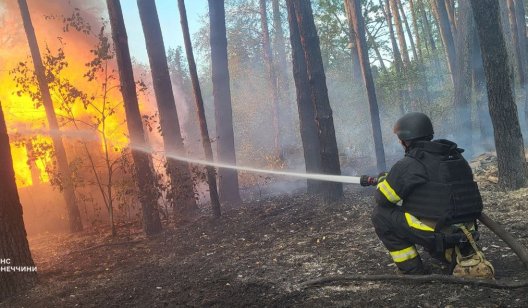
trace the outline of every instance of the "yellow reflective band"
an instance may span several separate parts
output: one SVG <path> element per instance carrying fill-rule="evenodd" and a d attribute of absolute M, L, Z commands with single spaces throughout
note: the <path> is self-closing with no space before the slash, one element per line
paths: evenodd
<path fill-rule="evenodd" d="M 386 180 L 381 181 L 383 182 L 378 183 L 377 187 L 380 191 L 387 199 L 388 201 L 392 203 L 396 203 L 400 201 L 401 199 L 396 193 Z"/>
<path fill-rule="evenodd" d="M 417 218 L 410 214 L 406 212 L 405 215 L 406 220 L 409 226 L 416 229 L 424 231 L 433 231 L 435 230 L 422 222 Z"/>
<path fill-rule="evenodd" d="M 396 251 L 390 251 L 390 254 L 394 261 L 394 262 L 399 263 L 412 259 L 418 256 L 418 252 L 414 246 L 411 246 L 404 249 Z"/>

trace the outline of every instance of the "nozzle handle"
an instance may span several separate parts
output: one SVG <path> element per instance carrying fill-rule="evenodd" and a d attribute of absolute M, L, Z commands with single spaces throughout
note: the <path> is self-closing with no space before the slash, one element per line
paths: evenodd
<path fill-rule="evenodd" d="M 377 185 L 378 179 L 375 177 L 368 176 L 366 175 L 362 175 L 360 178 L 360 185 L 365 187 L 368 186 L 373 186 Z"/>

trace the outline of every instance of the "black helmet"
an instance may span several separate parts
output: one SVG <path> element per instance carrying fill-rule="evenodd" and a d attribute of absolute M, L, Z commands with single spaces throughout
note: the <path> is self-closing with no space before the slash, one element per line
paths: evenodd
<path fill-rule="evenodd" d="M 433 127 L 431 121 L 428 116 L 422 113 L 418 112 L 412 112 L 406 114 L 397 121 L 394 127 L 394 132 L 400 140 L 409 141 L 421 138 L 425 138 L 432 139 L 434 134 Z"/>

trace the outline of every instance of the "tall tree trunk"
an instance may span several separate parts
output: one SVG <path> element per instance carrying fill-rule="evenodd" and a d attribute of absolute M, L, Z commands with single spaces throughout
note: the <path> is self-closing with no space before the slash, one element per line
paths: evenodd
<path fill-rule="evenodd" d="M 499 184 L 506 189 L 516 189 L 521 187 L 526 183 L 525 154 L 522 136 L 519 123 L 517 111 L 513 95 L 510 79 L 504 77 L 510 75 L 510 71 L 504 37 L 500 29 L 499 5 L 498 0 L 471 0 L 472 7 L 479 37 L 485 71 L 490 114 L 492 119 L 498 160 Z"/>
<path fill-rule="evenodd" d="M 515 64 L 514 47 L 512 43 L 512 39 L 511 26 L 509 20 L 507 0 L 502 0 L 504 1 L 499 1 L 499 5 L 500 19 L 502 27 L 502 30 L 505 41 L 508 54 L 508 63 L 510 67 L 510 71 L 511 75 L 509 76 L 512 82 L 515 82 L 514 76 L 515 68 L 514 69 Z M 515 88 L 512 89 L 515 90 Z"/>
<path fill-rule="evenodd" d="M 345 12 L 347 16 L 348 24 L 349 27 L 348 36 L 350 44 L 353 79 L 351 79 L 355 82 L 359 81 L 362 77 L 361 68 L 358 51 L 358 48 L 356 42 L 354 29 L 352 24 L 348 4 L 347 6 L 345 0 Z M 380 64 L 384 71 L 386 71 L 386 69 L 380 54 L 378 56 Z"/>
<path fill-rule="evenodd" d="M 507 4 L 509 21 L 511 29 L 511 38 L 512 40 L 514 61 L 519 83 L 521 86 L 525 84 L 525 72 L 521 54 L 521 48 L 518 28 L 517 18 L 514 1 L 512 0 L 507 0 Z"/>
<path fill-rule="evenodd" d="M 276 77 L 276 72 L 273 63 L 273 57 L 271 49 L 270 39 L 268 26 L 267 9 L 266 0 L 259 0 L 260 14 L 262 33 L 262 41 L 263 53 L 267 68 L 270 87 L 272 94 L 272 99 L 273 117 L 272 119 L 274 135 L 274 153 L 276 157 L 282 157 L 282 149 L 280 136 L 279 117 L 279 95 Z"/>
<path fill-rule="evenodd" d="M 380 0 L 380 7 L 382 10 L 388 26 L 389 30 L 389 35 L 391 43 L 393 55 L 394 62 L 394 66 L 396 70 L 397 76 L 398 106 L 399 104 L 400 112 L 401 114 L 405 113 L 405 102 L 407 101 L 404 92 L 402 80 L 403 78 L 403 64 L 401 55 L 396 39 L 392 22 L 392 17 L 389 0 L 385 0 L 385 6 L 383 5 L 382 0 Z"/>
<path fill-rule="evenodd" d="M 407 17 L 402 3 L 401 0 L 397 0 L 397 4 L 400 10 L 401 18 L 402 19 L 405 26 L 405 29 L 407 33 L 411 47 L 413 54 L 414 59 L 418 61 L 418 56 L 417 49 L 415 45 L 412 33 L 408 23 Z"/>
<path fill-rule="evenodd" d="M 224 0 L 208 0 L 209 7 L 210 27 L 210 37 L 213 91 L 215 111 L 217 142 L 217 160 L 220 162 L 236 165 L 236 160 L 234 138 L 231 101 L 230 82 L 228 65 L 227 44 L 225 17 Z M 228 169 L 219 168 L 218 172 L 219 180 L 219 188 L 220 200 L 223 202 L 241 202 L 239 188 L 237 171 Z"/>
<path fill-rule="evenodd" d="M 315 25 L 312 12 L 311 1 L 307 0 L 295 0 L 294 5 L 299 31 L 307 65 L 307 70 L 311 88 L 311 94 L 312 102 L 315 108 L 315 118 L 318 128 L 321 158 L 321 164 L 323 173 L 337 175 L 341 174 L 339 158 L 332 113 L 329 101 L 325 74 L 321 55 L 319 39 Z M 326 182 L 322 184 L 324 197 L 328 201 L 334 201 L 340 199 L 343 194 L 343 190 L 342 183 Z"/>
<path fill-rule="evenodd" d="M 18 0 L 19 5 L 27 38 L 33 61 L 40 91 L 49 127 L 53 131 L 59 131 L 59 127 L 50 92 L 48 83 L 46 79 L 45 70 L 40 54 L 39 48 L 26 0 Z M 64 199 L 65 199 L 69 221 L 69 227 L 71 232 L 75 232 L 82 231 L 83 227 L 79 209 L 76 200 L 74 188 L 72 181 L 72 174 L 69 165 L 64 145 L 60 134 L 54 134 L 51 136 L 53 145 L 59 174 L 62 185 Z"/>
<path fill-rule="evenodd" d="M 386 171 L 385 154 L 383 144 L 378 106 L 374 82 L 371 71 L 368 55 L 365 33 L 365 26 L 361 8 L 360 0 L 345 0 L 345 5 L 349 7 L 350 15 L 356 36 L 356 41 L 358 49 L 362 71 L 363 79 L 366 89 L 370 110 L 373 137 L 375 149 L 378 172 Z"/>
<path fill-rule="evenodd" d="M 0 267 L 14 266 L 33 267 L 34 263 L 30 251 L 23 219 L 23 215 L 15 180 L 15 176 L 10 148 L 9 138 L 1 104 L 0 102 L 0 160 L 2 163 L 0 165 L 0 215 L 1 219 L 0 224 Z M 0 302 L 4 299 L 15 294 L 20 291 L 31 286 L 36 282 L 37 278 L 36 272 L 2 272 L 0 275 Z"/>
<path fill-rule="evenodd" d="M 205 157 L 207 161 L 213 162 L 213 154 L 207 126 L 203 99 L 202 95 L 192 46 L 188 25 L 186 10 L 184 0 L 178 0 L 179 11 L 185 47 L 191 80 L 193 87 L 194 95 L 200 127 L 202 141 L 202 145 L 204 149 Z M 214 168 L 210 166 L 206 166 L 207 178 L 213 214 L 216 218 L 221 215 L 221 211 L 216 180 L 216 173 Z"/>
<path fill-rule="evenodd" d="M 150 148 L 146 139 L 139 107 L 131 60 L 128 43 L 128 39 L 125 26 L 122 12 L 119 0 L 107 0 L 107 4 L 109 15 L 120 80 L 121 92 L 123 97 L 127 126 L 130 137 L 132 155 L 135 171 L 136 181 L 139 191 L 139 199 L 142 208 L 143 224 L 144 231 L 148 235 L 153 235 L 161 232 L 162 228 L 157 205 L 158 193 L 154 184 L 156 180 L 150 156 L 148 152 Z"/>
<path fill-rule="evenodd" d="M 137 2 L 142 25 L 146 43 L 147 52 L 151 69 L 154 91 L 159 112 L 160 124 L 166 153 L 181 156 L 186 156 L 180 129 L 179 121 L 174 98 L 163 40 L 155 2 L 150 0 L 138 0 Z M 194 197 L 194 193 L 193 184 L 188 163 L 171 158 L 167 155 L 168 172 L 170 177 L 174 202 L 175 213 L 185 216 L 196 209 L 196 201 Z"/>
<path fill-rule="evenodd" d="M 318 129 L 315 120 L 315 111 L 310 94 L 310 82 L 308 76 L 304 53 L 301 43 L 301 39 L 297 20 L 293 0 L 286 0 L 290 32 L 290 38 L 292 53 L 293 75 L 296 88 L 297 103 L 299 116 L 300 132 L 303 148 L 306 173 L 322 173 Z M 322 191 L 322 182 L 313 180 L 307 180 L 307 191 L 311 194 L 315 194 Z"/>
<path fill-rule="evenodd" d="M 472 49 L 471 47 L 472 55 L 472 78 L 479 122 L 480 136 L 480 141 L 485 150 L 493 150 L 492 142 L 492 125 L 488 105 L 488 100 L 486 90 L 486 76 L 485 78 L 483 63 L 479 40 L 474 20 L 473 19 L 472 42 Z"/>
<path fill-rule="evenodd" d="M 401 21 L 401 19 L 398 8 L 398 4 L 397 0 L 390 0 L 390 8 L 391 12 L 394 17 L 394 26 L 395 26 L 402 58 L 405 69 L 410 66 L 410 60 L 406 41 Z"/>
<path fill-rule="evenodd" d="M 446 0 L 432 0 L 432 7 L 437 19 L 440 32 L 444 45 L 448 67 L 453 84 L 453 86 L 455 81 L 454 78 L 456 63 L 456 54 L 454 41 L 449 22 L 448 16 L 444 2 Z"/>
<path fill-rule="evenodd" d="M 528 73 L 528 55 L 527 51 L 528 47 L 527 31 L 526 24 L 526 16 L 524 4 L 524 1 L 520 0 L 515 0 L 517 28 L 518 32 L 521 57 L 523 66 L 522 67 L 526 77 Z M 524 115 L 526 126 L 528 126 L 528 86 L 525 78 L 525 84 L 522 85 L 524 89 Z"/>
<path fill-rule="evenodd" d="M 288 78 L 288 65 L 286 53 L 286 47 L 279 0 L 272 0 L 273 26 L 273 49 L 276 54 L 276 61 L 275 61 L 277 77 L 276 82 L 278 86 L 279 94 L 279 100 L 285 107 L 282 112 L 282 116 L 279 118 L 282 122 L 279 123 L 281 127 L 284 127 L 286 132 L 283 132 L 283 137 L 287 137 L 285 145 L 287 145 L 293 137 L 294 126 L 293 113 L 290 103 L 290 82 Z"/>
<path fill-rule="evenodd" d="M 457 23 L 458 29 L 456 46 L 457 50 L 457 64 L 454 77 L 455 81 L 454 88 L 454 132 L 461 132 L 458 142 L 472 154 L 472 143 L 471 96 L 472 92 L 469 86 L 471 83 L 471 62 L 472 44 L 473 18 L 470 5 L 469 0 L 459 0 L 459 10 Z"/>
<path fill-rule="evenodd" d="M 419 30 L 417 18 L 417 12 L 418 8 L 414 6 L 414 0 L 410 0 L 409 2 L 411 15 L 413 30 L 414 30 L 416 45 L 416 49 L 418 58 L 420 61 L 423 60 L 420 32 Z"/>
<path fill-rule="evenodd" d="M 445 5 L 446 10 L 448 17 L 451 30 L 454 40 L 456 40 L 456 37 L 458 33 L 457 28 L 457 21 L 455 15 L 454 0 L 443 0 Z"/>
<path fill-rule="evenodd" d="M 431 25 L 428 18 L 424 3 L 425 0 L 416 0 L 418 5 L 418 9 L 420 13 L 424 29 L 424 31 L 426 38 L 427 43 L 428 41 L 431 48 L 432 55 L 436 54 L 436 50 L 437 50 L 435 41 L 433 36 L 432 33 Z"/>

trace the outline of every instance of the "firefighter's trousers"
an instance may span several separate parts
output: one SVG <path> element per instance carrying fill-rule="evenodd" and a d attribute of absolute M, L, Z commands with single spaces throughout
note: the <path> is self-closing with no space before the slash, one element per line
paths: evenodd
<path fill-rule="evenodd" d="M 421 273 L 423 270 L 422 262 L 415 245 L 420 245 L 435 258 L 441 259 L 445 251 L 436 251 L 434 229 L 424 224 L 415 217 L 401 210 L 401 207 L 395 205 L 393 206 L 377 205 L 374 209 L 372 216 L 372 221 L 378 236 L 385 246 L 389 251 L 392 258 L 400 271 L 404 273 Z"/>

